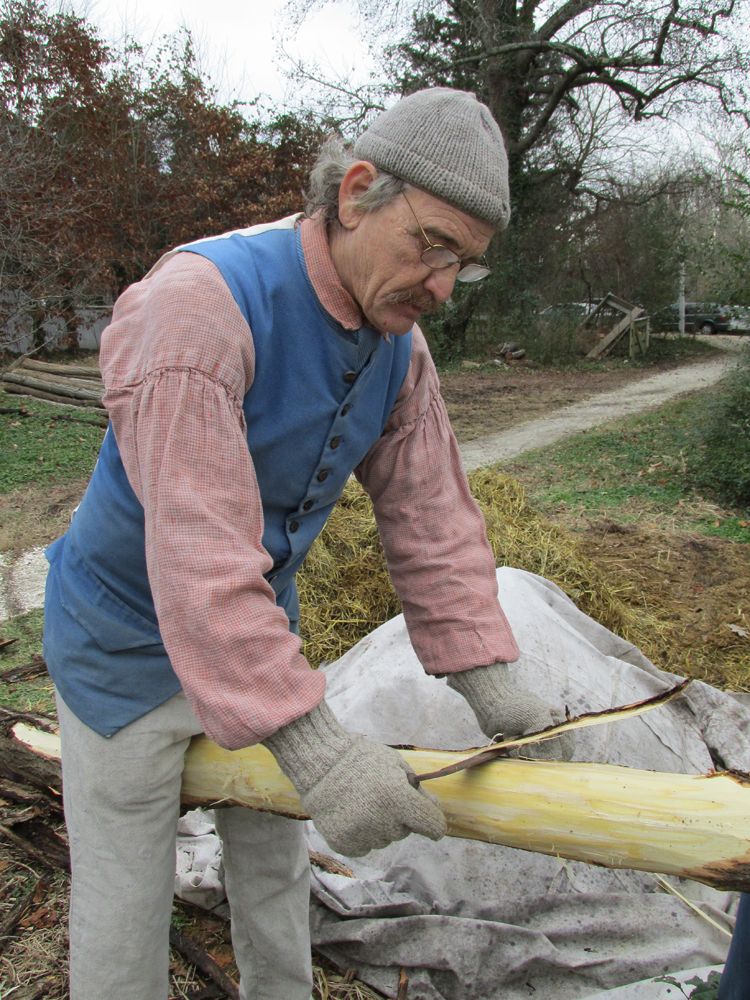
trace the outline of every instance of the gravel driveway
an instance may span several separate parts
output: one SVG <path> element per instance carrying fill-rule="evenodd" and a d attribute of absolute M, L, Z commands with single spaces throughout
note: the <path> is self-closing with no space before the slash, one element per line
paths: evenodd
<path fill-rule="evenodd" d="M 524 452 L 554 443 L 563 438 L 589 429 L 623 416 L 628 416 L 655 408 L 679 395 L 708 387 L 722 378 L 737 361 L 740 342 L 734 337 L 713 337 L 711 342 L 726 341 L 727 352 L 725 356 L 702 364 L 695 364 L 659 373 L 615 390 L 603 392 L 573 404 L 558 409 L 543 417 L 519 424 L 511 429 L 474 439 L 461 445 L 460 449 L 465 468 L 469 471 L 481 466 L 512 458 Z"/>

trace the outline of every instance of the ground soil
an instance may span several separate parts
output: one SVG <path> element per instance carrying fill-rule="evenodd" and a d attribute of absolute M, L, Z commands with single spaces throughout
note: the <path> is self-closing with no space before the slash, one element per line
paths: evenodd
<path fill-rule="evenodd" d="M 599 519 L 581 522 L 574 530 L 585 539 L 585 552 L 596 563 L 606 569 L 610 579 L 634 585 L 632 604 L 656 615 L 668 625 L 659 654 L 651 654 L 660 667 L 681 675 L 695 677 L 720 688 L 746 692 L 750 689 L 750 545 L 678 530 L 669 524 L 645 523 L 624 524 Z"/>

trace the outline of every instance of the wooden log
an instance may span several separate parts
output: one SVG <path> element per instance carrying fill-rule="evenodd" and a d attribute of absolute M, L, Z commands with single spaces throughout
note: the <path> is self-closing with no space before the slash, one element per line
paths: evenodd
<path fill-rule="evenodd" d="M 79 400 L 54 394 L 48 391 L 26 387 L 8 382 L 3 382 L 3 387 L 6 392 L 30 396 L 69 406 L 82 406 L 103 409 L 103 405 L 100 400 L 79 399 Z M 106 422 L 101 425 L 106 425 Z"/>
<path fill-rule="evenodd" d="M 100 402 L 102 392 L 101 389 L 91 389 L 84 386 L 74 385 L 72 379 L 69 384 L 62 380 L 46 380 L 31 376 L 20 374 L 13 372 L 5 372 L 2 377 L 2 382 L 20 385 L 27 388 L 50 392 L 60 396 L 81 400 L 92 400 Z"/>
<path fill-rule="evenodd" d="M 43 362 L 30 358 L 26 358 L 19 364 L 18 368 L 67 376 L 73 378 L 80 377 L 92 379 L 101 379 L 99 368 L 97 366 L 75 365 L 71 365 L 49 362 Z"/>
<path fill-rule="evenodd" d="M 612 868 L 635 869 L 690 878 L 721 889 L 750 891 L 750 776 L 729 772 L 700 775 L 666 774 L 604 764 L 555 762 L 504 758 L 424 782 L 446 813 L 449 835 L 479 840 Z M 196 737 L 188 750 L 183 778 L 182 802 L 194 806 L 242 805 L 301 819 L 306 816 L 296 791 L 265 747 L 257 746 L 235 751 L 224 750 L 204 737 Z M 419 749 L 399 749 L 417 775 L 445 769 L 466 760 L 466 753 Z M 36 732 L 20 724 L 14 727 L 14 737 L 43 756 L 59 757 L 59 741 L 50 734 Z"/>

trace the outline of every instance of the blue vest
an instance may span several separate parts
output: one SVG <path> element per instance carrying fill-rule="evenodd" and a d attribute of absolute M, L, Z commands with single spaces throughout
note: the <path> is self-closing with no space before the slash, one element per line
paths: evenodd
<path fill-rule="evenodd" d="M 295 630 L 299 616 L 295 575 L 353 470 L 381 434 L 410 364 L 411 334 L 386 340 L 369 327 L 347 332 L 325 312 L 315 294 L 306 271 L 298 230 L 286 228 L 223 237 L 182 247 L 215 263 L 252 331 L 256 357 L 254 382 L 243 401 L 248 441 L 260 489 L 264 519 L 263 543 L 274 562 L 267 578 Z M 146 570 L 143 510 L 127 479 L 112 427 L 106 433 L 91 481 L 67 533 L 48 548 L 49 570 L 45 607 L 44 655 L 50 672 L 64 700 L 83 722 L 103 735 L 110 735 L 174 695 L 181 688 L 162 642 Z"/>

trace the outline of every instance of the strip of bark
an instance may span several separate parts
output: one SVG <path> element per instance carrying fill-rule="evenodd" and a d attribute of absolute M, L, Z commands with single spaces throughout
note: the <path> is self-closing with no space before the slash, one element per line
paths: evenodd
<path fill-rule="evenodd" d="M 4 651 L 10 646 L 16 643 L 19 640 L 16 637 L 0 640 L 0 652 Z"/>
<path fill-rule="evenodd" d="M 239 988 L 208 953 L 175 927 L 170 926 L 170 945 L 198 969 L 203 976 L 216 984 L 230 1000 L 239 1000 Z"/>
<path fill-rule="evenodd" d="M 350 878 L 354 877 L 352 870 L 337 860 L 320 852 L 308 850 L 310 864 L 332 874 L 335 874 Z"/>
<path fill-rule="evenodd" d="M 666 704 L 682 694 L 690 682 L 689 678 L 651 698 L 601 711 L 584 713 L 563 723 L 549 726 L 542 730 L 515 739 L 498 742 L 462 760 L 431 772 L 416 775 L 413 783 L 418 783 L 456 773 L 483 764 L 501 757 L 507 757 L 511 752 L 536 743 L 546 741 L 570 730 L 616 721 L 622 718 L 635 716 Z"/>

